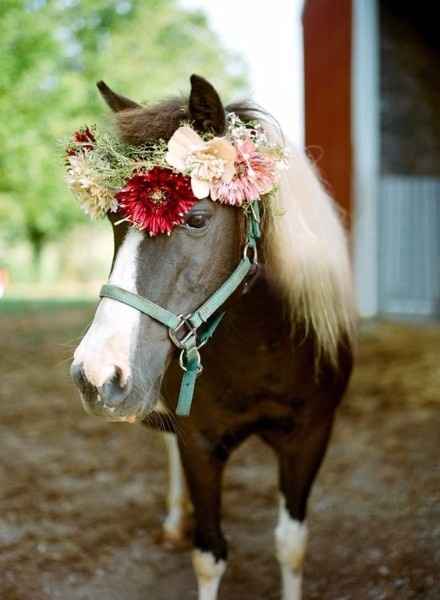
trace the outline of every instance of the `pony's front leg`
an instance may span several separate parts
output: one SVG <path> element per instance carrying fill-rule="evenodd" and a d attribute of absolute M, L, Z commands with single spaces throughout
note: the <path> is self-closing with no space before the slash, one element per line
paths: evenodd
<path fill-rule="evenodd" d="M 211 454 L 207 448 L 208 444 L 194 445 L 188 443 L 180 447 L 183 465 L 185 472 L 194 509 L 194 536 L 193 565 L 198 584 L 198 600 L 216 600 L 221 578 L 226 569 L 227 545 L 221 530 L 221 481 L 224 462 Z"/>
<path fill-rule="evenodd" d="M 332 426 L 333 416 L 329 415 L 287 436 L 279 436 L 266 439 L 274 448 L 278 455 L 280 483 L 280 501 L 278 522 L 275 531 L 276 554 L 280 566 L 282 582 L 282 600 L 301 600 L 302 594 L 302 575 L 307 539 L 306 510 L 309 493 L 325 452 Z"/>
<path fill-rule="evenodd" d="M 307 541 L 307 526 L 304 520 L 297 519 L 292 516 L 286 506 L 285 498 L 281 494 L 280 501 L 278 523 L 275 532 L 276 548 L 277 558 L 280 565 L 282 582 L 282 600 L 300 600 L 302 596 L 302 573 Z"/>
<path fill-rule="evenodd" d="M 178 445 L 175 434 L 169 433 L 165 433 L 163 437 L 167 448 L 168 454 L 169 485 L 168 490 L 167 503 L 168 513 L 164 521 L 161 540 L 165 545 L 173 547 L 180 547 L 187 544 L 191 526 L 191 504 L 189 499 L 185 476 L 182 467 Z"/>

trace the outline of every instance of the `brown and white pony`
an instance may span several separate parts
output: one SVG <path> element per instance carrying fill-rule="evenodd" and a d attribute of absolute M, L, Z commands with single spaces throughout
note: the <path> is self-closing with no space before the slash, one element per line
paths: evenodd
<path fill-rule="evenodd" d="M 281 567 L 283 600 L 298 600 L 301 595 L 301 577 L 307 537 L 306 512 L 308 496 L 328 444 L 336 409 L 347 386 L 352 366 L 352 350 L 355 315 L 346 237 L 335 209 L 306 156 L 291 149 L 288 168 L 282 176 L 274 210 L 265 212 L 259 255 L 262 265 L 255 281 L 241 289 L 228 303 L 226 315 L 210 343 L 203 350 L 204 371 L 199 377 L 190 417 L 175 417 L 174 412 L 181 376 L 175 349 L 162 325 L 129 306 L 108 298 L 100 300 L 93 322 L 75 353 L 71 372 L 87 411 L 114 420 L 133 420 L 179 433 L 165 433 L 171 464 L 169 513 L 164 525 L 166 538 L 177 541 L 183 535 L 187 500 L 184 492 L 187 484 L 194 513 L 194 540 L 193 563 L 198 582 L 200 600 L 215 600 L 221 577 L 226 569 L 227 545 L 221 530 L 221 484 L 223 470 L 230 455 L 247 437 L 256 434 L 275 451 L 279 462 L 279 520 L 275 532 L 276 554 Z M 235 268 L 242 250 L 243 211 L 206 200 L 199 201 L 186 216 L 185 223 L 169 236 L 151 237 L 125 224 L 113 225 L 115 247 L 109 282 L 145 297 L 178 314 L 192 312 L 212 294 Z M 112 92 L 102 81 L 97 86 L 114 113 L 119 136 L 127 143 L 140 144 L 153 139 L 168 139 L 183 121 L 191 121 L 198 130 L 224 133 L 226 112 L 233 111 L 245 120 L 252 111 L 244 106 L 232 105 L 225 108 L 213 86 L 201 77 L 192 76 L 190 99 L 177 98 L 149 108 Z"/>

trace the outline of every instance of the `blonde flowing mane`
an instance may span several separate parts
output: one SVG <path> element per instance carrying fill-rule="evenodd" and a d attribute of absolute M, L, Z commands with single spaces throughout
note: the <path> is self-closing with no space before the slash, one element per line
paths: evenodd
<path fill-rule="evenodd" d="M 313 166 L 306 156 L 289 145 L 288 167 L 282 174 L 278 193 L 274 200 L 272 210 L 268 212 L 265 225 L 265 260 L 275 284 L 286 301 L 289 316 L 293 326 L 302 322 L 308 331 L 312 330 L 316 338 L 318 353 L 336 363 L 338 346 L 342 340 L 352 340 L 356 316 L 353 294 L 351 269 L 347 243 L 347 236 L 334 203 L 323 187 Z M 271 129 L 271 137 L 277 134 Z"/>

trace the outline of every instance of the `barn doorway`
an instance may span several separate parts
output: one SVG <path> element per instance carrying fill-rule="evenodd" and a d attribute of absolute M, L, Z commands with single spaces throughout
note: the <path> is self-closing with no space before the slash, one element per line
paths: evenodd
<path fill-rule="evenodd" d="M 440 317 L 440 44 L 434 6 L 427 3 L 423 10 L 415 3 L 406 3 L 395 0 L 383 0 L 379 2 L 380 117 L 380 177 L 378 207 L 378 247 L 379 309 L 381 313 L 433 317 Z"/>

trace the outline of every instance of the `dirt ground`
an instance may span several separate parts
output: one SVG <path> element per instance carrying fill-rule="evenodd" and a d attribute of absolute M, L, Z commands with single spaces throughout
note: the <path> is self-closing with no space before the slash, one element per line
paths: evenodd
<path fill-rule="evenodd" d="M 83 308 L 17 315 L 0 315 L 0 600 L 196 600 L 196 588 L 188 552 L 169 552 L 154 542 L 163 515 L 166 484 L 165 453 L 159 434 L 126 424 L 109 424 L 86 415 L 68 377 L 69 356 L 92 312 Z M 331 445 L 310 500 L 309 520 L 311 532 L 305 571 L 305 600 L 440 599 L 440 327 L 425 325 L 372 324 L 364 326 L 357 367 L 348 396 L 341 410 Z M 226 600 L 274 600 L 279 598 L 278 568 L 273 554 L 273 529 L 276 516 L 276 472 L 272 453 L 253 439 L 236 454 L 227 472 L 224 502 L 224 527 L 230 542 L 230 560 L 219 598 Z"/>

